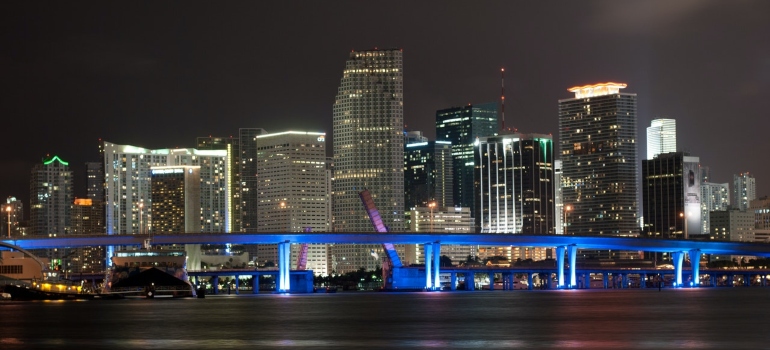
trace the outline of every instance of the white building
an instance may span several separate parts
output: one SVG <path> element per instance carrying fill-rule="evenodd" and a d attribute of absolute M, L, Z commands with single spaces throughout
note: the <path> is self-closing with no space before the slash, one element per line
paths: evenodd
<path fill-rule="evenodd" d="M 140 221 L 146 230 L 152 219 L 151 180 L 151 167 L 188 165 L 193 166 L 200 166 L 201 196 L 201 205 L 200 232 L 230 232 L 226 226 L 227 218 L 230 214 L 227 209 L 226 201 L 231 195 L 229 191 L 226 162 L 227 150 L 165 149 L 152 150 L 134 146 L 116 144 L 104 142 L 105 171 L 106 229 L 108 234 L 135 234 L 140 232 Z"/>
<path fill-rule="evenodd" d="M 733 202 L 736 208 L 742 210 L 746 210 L 749 208 L 751 201 L 756 199 L 756 185 L 754 176 L 747 172 L 746 173 L 736 174 L 734 175 L 733 186 Z"/>
<path fill-rule="evenodd" d="M 325 133 L 290 131 L 264 134 L 256 137 L 257 151 L 258 232 L 330 232 L 330 221 L 328 215 L 329 198 L 328 193 L 328 173 L 326 167 L 326 150 Z M 312 244 L 308 246 L 306 269 L 313 270 L 316 275 L 324 275 L 328 274 L 327 261 L 327 244 Z M 260 245 L 258 252 L 258 259 L 277 261 L 277 250 L 275 245 Z M 296 246 L 293 250 L 293 268 L 296 268 L 296 254 L 301 246 Z"/>
<path fill-rule="evenodd" d="M 474 221 L 471 215 L 470 208 L 464 207 L 436 207 L 432 209 L 429 207 L 414 207 L 410 212 L 410 232 L 415 233 L 423 233 L 432 232 L 438 234 L 469 234 L 473 233 L 474 227 Z M 465 261 L 468 255 L 474 256 L 478 256 L 478 245 L 442 245 L 440 247 L 440 255 L 444 255 L 450 258 L 455 265 Z M 406 264 L 425 264 L 424 245 L 405 245 L 402 261 Z"/>
<path fill-rule="evenodd" d="M 647 159 L 649 160 L 653 159 L 656 155 L 666 153 L 676 152 L 676 123 L 675 119 L 668 119 L 660 118 L 651 121 L 651 126 L 647 128 Z"/>
<path fill-rule="evenodd" d="M 373 227 L 359 197 L 359 192 L 365 189 L 370 191 L 384 223 L 391 232 L 403 232 L 405 228 L 404 217 L 404 191 L 403 76 L 402 51 L 398 49 L 351 51 L 345 66 L 333 109 L 334 158 L 333 205 L 334 225 L 333 230 L 337 232 L 374 232 Z M 332 251 L 336 273 L 343 273 L 357 270 L 362 267 L 371 271 L 382 264 L 374 255 L 384 256 L 381 245 L 334 245 Z"/>
<path fill-rule="evenodd" d="M 729 191 L 729 183 L 723 183 L 719 184 L 715 183 L 701 182 L 701 207 L 702 229 L 703 233 L 711 232 L 710 227 L 710 213 L 713 211 L 727 211 L 730 204 Z"/>

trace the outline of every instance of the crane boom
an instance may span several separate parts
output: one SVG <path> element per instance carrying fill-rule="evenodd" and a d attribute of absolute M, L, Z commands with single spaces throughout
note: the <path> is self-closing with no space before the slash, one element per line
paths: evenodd
<path fill-rule="evenodd" d="M 365 189 L 359 193 L 359 196 L 375 229 L 377 233 L 385 233 L 389 232 L 387 226 L 383 223 L 378 210 L 369 191 Z M 383 243 L 382 245 L 385 252 L 386 252 L 392 267 L 403 267 L 393 243 Z"/>

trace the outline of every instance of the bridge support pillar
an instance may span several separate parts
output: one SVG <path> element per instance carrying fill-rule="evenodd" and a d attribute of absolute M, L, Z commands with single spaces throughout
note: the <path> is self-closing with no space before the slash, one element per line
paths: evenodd
<path fill-rule="evenodd" d="M 493 272 L 489 272 L 488 275 L 489 283 L 489 287 L 490 291 L 494 291 L 494 285 L 495 273 Z"/>
<path fill-rule="evenodd" d="M 234 276 L 234 280 L 235 294 L 238 295 L 239 295 L 239 276 L 237 275 Z"/>
<path fill-rule="evenodd" d="M 623 273 L 625 274 L 621 274 L 621 289 L 625 289 L 629 287 L 628 282 L 628 273 Z"/>
<path fill-rule="evenodd" d="M 252 293 L 254 294 L 258 294 L 259 292 L 259 282 L 260 276 L 258 275 L 252 275 Z"/>
<path fill-rule="evenodd" d="M 441 246 L 439 242 L 433 242 L 433 263 L 434 267 L 433 278 L 433 290 L 441 290 L 440 275 L 440 250 L 441 252 L 440 246 Z"/>
<path fill-rule="evenodd" d="M 289 241 L 278 243 L 279 263 L 278 285 L 277 288 L 279 293 L 290 293 L 290 265 L 291 267 L 290 258 L 291 254 Z"/>
<path fill-rule="evenodd" d="M 470 291 L 476 290 L 475 289 L 475 276 L 474 272 L 469 271 L 464 273 L 465 277 L 465 290 Z"/>
<path fill-rule="evenodd" d="M 213 294 L 219 294 L 219 280 L 218 276 L 212 276 L 210 280 L 211 282 Z"/>
<path fill-rule="evenodd" d="M 764 287 L 766 286 L 766 276 L 764 275 L 760 275 L 761 286 Z"/>
<path fill-rule="evenodd" d="M 640 276 L 640 288 L 646 288 L 647 280 L 647 275 L 646 273 L 642 273 Z"/>
<path fill-rule="evenodd" d="M 456 289 L 457 277 L 457 273 L 455 272 L 451 272 L 450 277 L 450 289 L 453 291 L 457 290 Z"/>
<path fill-rule="evenodd" d="M 699 249 L 694 249 L 689 251 L 689 256 L 691 264 L 692 278 L 692 282 L 691 287 L 700 287 L 700 275 L 699 270 L 701 253 Z"/>
<path fill-rule="evenodd" d="M 432 290 L 432 282 L 433 282 L 432 278 L 433 248 L 433 243 L 424 243 L 424 250 L 425 280 L 425 290 Z"/>
<path fill-rule="evenodd" d="M 604 289 L 608 289 L 608 281 L 609 277 L 607 272 L 603 272 L 602 274 L 603 278 L 603 287 Z"/>
<path fill-rule="evenodd" d="M 526 273 L 527 277 L 528 285 L 528 290 L 533 290 L 533 274 L 532 272 L 528 272 Z"/>
<path fill-rule="evenodd" d="M 577 288 L 576 267 L 576 258 L 577 246 L 573 244 L 567 247 L 568 251 L 569 263 L 569 272 L 570 276 L 569 283 L 569 288 Z"/>
<path fill-rule="evenodd" d="M 675 271 L 675 287 L 680 287 L 683 285 L 682 280 L 682 268 L 684 256 L 683 252 L 679 251 L 672 253 L 673 264 Z"/>
<path fill-rule="evenodd" d="M 588 289 L 590 289 L 591 285 L 591 276 L 590 272 L 586 272 L 584 275 L 584 284 L 583 288 Z"/>
<path fill-rule="evenodd" d="M 565 246 L 556 247 L 556 258 L 558 275 L 557 276 L 557 290 L 565 287 L 564 279 L 564 264 Z"/>

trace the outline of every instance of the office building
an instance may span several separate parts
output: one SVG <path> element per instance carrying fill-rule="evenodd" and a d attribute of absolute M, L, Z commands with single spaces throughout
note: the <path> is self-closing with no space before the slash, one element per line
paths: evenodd
<path fill-rule="evenodd" d="M 405 201 L 405 210 L 420 206 L 426 206 L 431 203 L 438 207 L 448 207 L 452 201 L 452 185 L 453 180 L 452 165 L 451 143 L 447 141 L 423 141 L 405 145 L 404 156 Z"/>
<path fill-rule="evenodd" d="M 71 225 L 70 220 L 71 203 L 74 199 L 73 174 L 69 167 L 69 164 L 57 156 L 45 158 L 41 163 L 35 164 L 31 171 L 30 192 L 30 217 L 31 235 L 52 237 L 70 234 Z"/>
<path fill-rule="evenodd" d="M 10 233 L 10 237 L 17 237 L 22 236 L 20 229 L 20 224 L 24 219 L 24 207 L 22 202 L 15 197 L 10 196 L 6 199 L 6 203 L 0 207 L 0 215 L 3 219 L 2 234 L 2 238 L 8 238 Z"/>
<path fill-rule="evenodd" d="M 748 172 L 744 173 L 736 174 L 733 177 L 733 200 L 734 206 L 740 210 L 748 210 L 751 201 L 756 199 L 756 184 L 754 176 Z"/>
<path fill-rule="evenodd" d="M 564 223 L 565 211 L 566 209 L 563 204 L 563 198 L 561 182 L 562 182 L 562 169 L 561 160 L 554 160 L 554 204 L 555 208 L 554 223 L 554 233 L 558 235 L 564 234 Z"/>
<path fill-rule="evenodd" d="M 228 185 L 225 189 L 225 206 L 230 214 L 225 223 L 225 232 L 241 232 L 242 212 L 240 172 L 241 163 L 240 138 L 226 137 L 210 137 L 198 137 L 196 140 L 196 149 L 201 150 L 222 150 L 226 151 L 225 165 L 227 168 L 226 172 L 227 176 L 226 182 Z"/>
<path fill-rule="evenodd" d="M 105 232 L 103 222 L 104 212 L 103 201 L 95 200 L 91 198 L 76 198 L 73 203 L 71 211 L 71 235 L 91 235 Z M 98 273 L 105 270 L 105 248 L 102 246 L 91 246 L 72 249 L 74 251 L 63 259 L 63 263 L 66 268 L 65 272 L 69 274 L 86 273 Z"/>
<path fill-rule="evenodd" d="M 745 211 L 734 208 L 726 211 L 716 211 L 711 213 L 711 240 L 727 241 L 754 242 L 755 218 L 755 213 L 750 211 Z"/>
<path fill-rule="evenodd" d="M 676 119 L 669 119 L 659 118 L 651 121 L 651 125 L 647 129 L 647 159 L 649 160 L 653 159 L 656 155 L 666 153 L 676 152 Z"/>
<path fill-rule="evenodd" d="M 409 213 L 410 219 L 410 232 L 414 233 L 429 232 L 440 234 L 470 234 L 474 232 L 473 219 L 471 215 L 470 208 L 454 207 L 436 207 L 418 206 L 411 209 Z M 440 246 L 440 255 L 449 257 L 452 261 L 453 265 L 457 265 L 465 261 L 469 255 L 474 256 L 478 256 L 478 245 L 455 245 L 448 244 Z M 420 244 L 418 245 L 405 245 L 405 254 L 402 260 L 404 264 L 425 264 L 424 245 Z"/>
<path fill-rule="evenodd" d="M 474 143 L 477 138 L 497 135 L 499 129 L 497 103 L 485 103 L 444 109 L 436 111 L 436 141 L 448 141 L 452 143 L 453 171 L 453 191 L 452 202 L 448 206 L 466 207 L 471 208 L 471 212 L 474 216 L 476 212 L 475 206 L 477 202 L 474 185 L 475 168 L 474 161 Z"/>
<path fill-rule="evenodd" d="M 701 205 L 702 227 L 702 232 L 706 233 L 711 232 L 710 226 L 710 213 L 714 211 L 727 211 L 730 205 L 729 188 L 729 183 L 719 183 L 701 182 Z"/>
<path fill-rule="evenodd" d="M 701 216 L 701 192 L 699 168 L 699 159 L 682 152 L 657 154 L 652 160 L 642 160 L 643 198 L 643 215 L 644 219 L 643 234 L 649 237 L 658 238 L 677 238 L 682 239 L 695 238 L 703 234 Z"/>
<path fill-rule="evenodd" d="M 480 137 L 476 142 L 474 163 L 477 164 L 476 188 L 475 192 L 479 194 L 476 205 L 475 222 L 478 231 L 484 233 L 519 234 L 554 234 L 555 213 L 554 198 L 554 175 L 553 142 L 551 136 L 539 134 L 508 134 L 490 137 Z"/>
<path fill-rule="evenodd" d="M 333 199 L 334 232 L 374 232 L 373 227 L 359 197 L 359 192 L 368 189 L 384 223 L 391 232 L 404 232 L 404 202 L 403 67 L 403 53 L 398 49 L 350 51 L 340 83 L 333 110 L 333 144 L 334 166 Z M 360 245 L 356 246 L 334 245 L 332 253 L 337 274 L 357 270 L 361 267 L 371 271 L 382 264 L 371 252 L 382 255 L 382 245 Z"/>
<path fill-rule="evenodd" d="M 587 235 L 637 236 L 639 230 L 637 218 L 638 212 L 638 175 L 636 99 L 636 94 L 620 92 L 627 84 L 605 83 L 571 88 L 567 90 L 576 94 L 573 98 L 559 100 L 559 127 L 560 157 L 562 161 L 563 205 L 572 209 L 566 212 L 566 234 Z"/>
<path fill-rule="evenodd" d="M 267 133 L 264 129 L 258 128 L 239 128 L 240 167 L 239 165 L 240 173 L 241 229 L 242 232 L 256 232 L 258 224 L 258 197 L 257 186 L 258 182 L 257 171 L 257 146 L 256 137 Z"/>
<path fill-rule="evenodd" d="M 201 232 L 202 192 L 201 166 L 189 166 L 177 165 L 175 166 L 159 166 L 151 167 L 151 189 L 150 199 L 152 215 L 149 222 L 140 222 L 140 233 L 165 234 L 171 234 L 180 232 L 197 233 Z M 201 244 L 185 244 L 184 248 L 186 252 L 186 268 L 192 270 L 199 270 L 201 266 Z M 140 205 L 140 214 L 142 209 L 143 205 Z"/>

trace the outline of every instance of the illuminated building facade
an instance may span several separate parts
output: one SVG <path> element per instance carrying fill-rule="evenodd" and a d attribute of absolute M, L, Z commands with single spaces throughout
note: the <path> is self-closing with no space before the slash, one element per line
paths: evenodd
<path fill-rule="evenodd" d="M 752 200 L 756 200 L 756 184 L 754 176 L 747 172 L 745 173 L 735 174 L 733 177 L 733 204 L 740 210 L 747 210 Z"/>
<path fill-rule="evenodd" d="M 264 129 L 258 128 L 239 128 L 240 167 L 240 175 L 241 227 L 241 232 L 256 232 L 258 223 L 258 199 L 257 186 L 258 182 L 257 173 L 257 146 L 256 137 L 267 133 Z"/>
<path fill-rule="evenodd" d="M 103 222 L 104 212 L 103 201 L 94 200 L 90 198 L 78 198 L 74 200 L 71 212 L 72 235 L 104 233 L 104 228 Z M 69 274 L 78 273 L 95 273 L 104 271 L 105 267 L 105 248 L 101 246 L 92 246 L 73 249 L 73 253 L 67 255 L 69 257 L 64 259 L 64 264 Z"/>
<path fill-rule="evenodd" d="M 651 126 L 647 128 L 647 160 L 653 159 L 656 155 L 666 153 L 676 152 L 676 123 L 675 119 L 669 119 L 659 118 L 651 121 Z"/>
<path fill-rule="evenodd" d="M 476 143 L 474 163 L 477 164 L 476 191 L 479 195 L 476 205 L 475 223 L 482 233 L 521 234 L 553 234 L 555 221 L 553 140 L 551 136 L 538 134 L 507 134 L 490 137 L 480 137 Z"/>
<path fill-rule="evenodd" d="M 231 137 L 198 137 L 196 140 L 196 149 L 201 150 L 224 150 L 227 152 L 225 160 L 227 178 L 226 182 L 228 185 L 225 191 L 225 205 L 229 214 L 226 224 L 226 232 L 241 232 L 241 224 L 242 220 L 241 208 L 242 204 L 241 200 L 240 163 L 241 156 L 240 149 L 240 139 Z"/>
<path fill-rule="evenodd" d="M 563 204 L 563 197 L 561 184 L 562 176 L 562 169 L 561 160 L 554 160 L 554 204 L 555 208 L 554 223 L 554 233 L 558 235 L 564 234 L 564 218 L 567 210 L 572 208 L 565 208 Z"/>
<path fill-rule="evenodd" d="M 226 161 L 227 154 L 226 150 L 162 149 L 151 150 L 138 147 L 104 142 L 106 217 L 105 225 L 108 234 L 135 234 L 139 232 L 141 222 L 146 224 L 152 221 L 151 178 L 151 168 L 169 166 L 200 166 L 200 214 L 196 216 L 199 221 L 199 232 L 228 232 L 226 227 L 227 219 L 230 214 L 227 210 L 226 199 L 228 184 Z"/>
<path fill-rule="evenodd" d="M 484 103 L 440 110 L 436 111 L 436 139 L 440 141 L 448 141 L 452 143 L 453 170 L 453 189 L 452 202 L 447 206 L 469 207 L 475 216 L 476 211 L 475 207 L 477 199 L 475 194 L 474 181 L 475 172 L 474 165 L 474 143 L 477 138 L 497 135 L 498 130 L 497 103 Z"/>
<path fill-rule="evenodd" d="M 71 205 L 74 199 L 73 176 L 68 163 L 56 156 L 45 158 L 42 163 L 35 164 L 31 171 L 30 192 L 30 217 L 31 235 L 41 236 L 43 235 L 52 237 L 69 234 L 71 226 L 70 215 Z"/>
<path fill-rule="evenodd" d="M 702 232 L 705 233 L 711 232 L 710 226 L 710 213 L 713 211 L 727 211 L 730 205 L 729 188 L 729 183 L 721 183 L 721 184 L 706 182 L 701 182 L 701 206 L 702 228 Z"/>
<path fill-rule="evenodd" d="M 195 233 L 201 230 L 199 217 L 201 210 L 201 195 L 200 166 L 162 166 L 151 168 L 151 205 L 152 219 L 151 223 L 143 228 L 144 233 L 150 231 L 155 234 L 167 234 L 185 232 Z"/>
<path fill-rule="evenodd" d="M 559 100 L 559 130 L 560 156 L 562 161 L 563 205 L 571 208 L 566 214 L 566 234 L 592 235 L 636 236 L 640 231 L 637 219 L 638 203 L 638 162 L 636 137 L 637 133 L 636 94 L 621 93 L 620 89 L 625 88 L 627 84 L 605 83 L 572 88 L 567 91 L 575 93 L 575 97 Z"/>
<path fill-rule="evenodd" d="M 699 158 L 690 156 L 682 152 L 658 154 L 652 160 L 642 160 L 643 198 L 643 235 L 655 238 L 676 238 L 681 239 L 694 238 L 702 234 L 701 190 L 699 168 Z"/>
<path fill-rule="evenodd" d="M 414 233 L 427 232 L 431 232 L 439 234 L 469 234 L 474 232 L 473 219 L 471 215 L 470 208 L 456 207 L 437 207 L 418 206 L 412 208 L 409 213 L 410 219 L 410 232 Z M 468 255 L 474 256 L 478 256 L 478 245 L 453 245 L 447 244 L 441 246 L 441 255 L 449 257 L 455 265 L 460 263 L 466 261 Z M 409 264 L 413 263 L 420 264 L 425 264 L 424 245 L 406 245 L 404 255 L 402 260 L 404 264 Z"/>
<path fill-rule="evenodd" d="M 448 207 L 452 202 L 452 179 L 452 153 L 451 143 L 447 141 L 424 141 L 405 145 L 404 157 L 405 201 L 405 209 L 409 210 L 415 207 L 426 206 L 433 201 L 437 207 Z"/>
<path fill-rule="evenodd" d="M 391 232 L 404 232 L 404 198 L 403 71 L 403 52 L 398 49 L 351 51 L 345 66 L 333 109 L 333 128 L 334 138 L 333 147 L 334 163 L 333 202 L 334 232 L 375 232 L 359 197 L 359 192 L 365 189 L 369 190 L 384 222 Z M 379 259 L 374 258 L 371 252 L 378 252 L 382 255 L 382 245 L 362 245 L 351 247 L 344 245 L 334 245 L 334 263 L 337 273 L 356 271 L 361 267 L 372 270 L 381 265 Z"/>
<path fill-rule="evenodd" d="M 9 228 L 11 237 L 23 235 L 19 229 L 20 223 L 24 218 L 24 207 L 22 202 L 15 197 L 9 196 L 7 199 L 5 204 L 0 207 L 0 215 L 3 219 L 3 226 L 1 231 L 2 233 L 2 237 L 7 237 L 9 236 L 8 232 Z"/>

